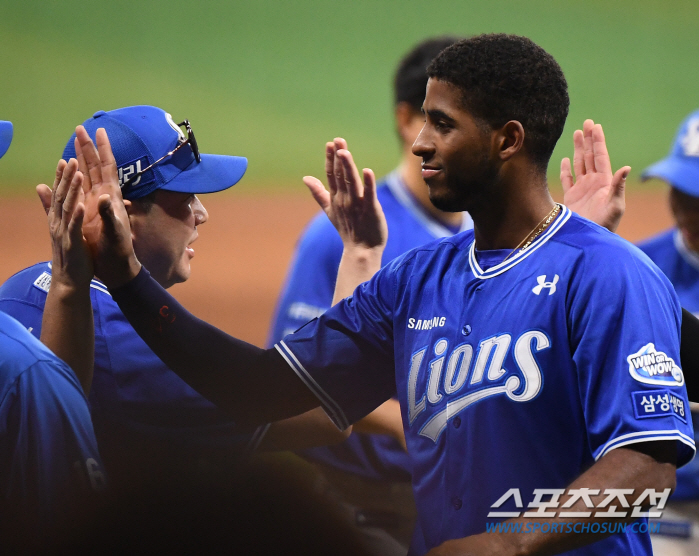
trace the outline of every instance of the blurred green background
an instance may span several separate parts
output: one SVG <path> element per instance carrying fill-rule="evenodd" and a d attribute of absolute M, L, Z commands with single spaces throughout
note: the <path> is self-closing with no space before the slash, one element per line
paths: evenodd
<path fill-rule="evenodd" d="M 15 142 L 0 165 L 0 194 L 33 194 L 33 184 L 49 179 L 73 127 L 95 112 L 135 104 L 157 104 L 179 119 L 190 119 L 203 152 L 248 156 L 250 163 L 247 178 L 235 189 L 253 192 L 276 187 L 303 189 L 299 177 L 309 173 L 322 173 L 323 142 L 339 134 L 346 137 L 358 163 L 382 174 L 392 169 L 399 155 L 392 121 L 391 83 L 393 71 L 402 54 L 419 40 L 432 35 L 504 32 L 526 35 L 552 53 L 567 74 L 571 97 L 571 113 L 550 169 L 552 183 L 556 184 L 560 157 L 572 154 L 572 132 L 589 116 L 604 125 L 614 168 L 630 163 L 636 176 L 646 165 L 665 155 L 682 117 L 699 106 L 699 3 L 695 0 L 537 1 L 344 1 L 152 1 L 114 0 L 20 1 L 0 0 L 0 118 L 15 123 Z"/>

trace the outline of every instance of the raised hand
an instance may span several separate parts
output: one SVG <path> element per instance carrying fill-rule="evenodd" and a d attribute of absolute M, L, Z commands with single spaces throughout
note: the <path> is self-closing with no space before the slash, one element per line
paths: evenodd
<path fill-rule="evenodd" d="M 77 159 L 72 159 L 67 163 L 62 160 L 58 163 L 53 189 L 44 184 L 37 186 L 37 191 L 48 217 L 52 246 L 52 285 L 76 289 L 87 288 L 94 274 L 92 260 L 82 234 L 82 225 L 85 214 L 84 195 L 82 188 L 84 176 L 78 169 Z"/>
<path fill-rule="evenodd" d="M 343 242 L 344 248 L 338 272 L 333 303 L 350 295 L 359 284 L 371 278 L 381 265 L 381 259 L 388 235 L 386 220 L 376 194 L 376 182 L 373 170 L 363 169 L 363 183 L 344 138 L 337 138 L 333 142 L 326 143 L 326 162 L 325 167 L 329 188 L 329 192 L 317 178 L 307 176 L 302 179 L 337 230 Z"/>
<path fill-rule="evenodd" d="M 626 179 L 631 169 L 626 165 L 613 174 L 602 126 L 589 119 L 584 121 L 583 130 L 576 130 L 573 137 L 574 143 L 573 165 L 575 173 L 575 181 L 572 174 L 570 158 L 562 159 L 560 178 L 564 193 L 564 204 L 577 213 L 605 227 L 611 231 L 615 231 L 625 211 L 625 189 Z"/>
<path fill-rule="evenodd" d="M 346 247 L 375 248 L 383 249 L 388 235 L 385 216 L 376 196 L 376 181 L 373 171 L 369 169 L 363 169 L 363 184 L 351 154 L 347 149 L 347 144 L 343 138 L 337 138 L 333 142 L 326 143 L 326 162 L 325 166 L 329 189 L 327 191 L 321 181 L 311 176 L 305 176 L 303 180 L 320 206 L 338 231 Z"/>
<path fill-rule="evenodd" d="M 75 147 L 80 169 L 85 176 L 83 183 L 86 211 L 83 229 L 83 233 L 94 260 L 95 274 L 109 287 L 114 288 L 126 283 L 138 274 L 141 266 L 136 257 L 133 246 L 128 216 L 121 194 L 118 179 L 116 162 L 105 130 L 101 128 L 96 131 L 96 147 L 83 126 L 77 126 L 76 131 Z"/>

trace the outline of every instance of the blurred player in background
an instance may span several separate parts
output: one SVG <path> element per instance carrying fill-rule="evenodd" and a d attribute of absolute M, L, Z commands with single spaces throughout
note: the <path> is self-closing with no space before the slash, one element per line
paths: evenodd
<path fill-rule="evenodd" d="M 7 553 L 28 552 L 43 545 L 54 535 L 59 535 L 63 527 L 70 526 L 72 517 L 96 500 L 94 493 L 103 491 L 106 485 L 104 473 L 91 421 L 86 395 L 74 371 L 33 336 L 24 326 L 4 312 L 0 312 L 0 534 L 3 550 Z M 0 120 L 0 158 L 6 153 L 12 138 L 12 124 Z M 65 178 L 70 181 L 74 174 L 67 172 Z"/>
<path fill-rule="evenodd" d="M 412 535 L 415 513 L 411 484 L 409 458 L 404 446 L 403 430 L 398 401 L 393 399 L 354 426 L 354 432 L 343 444 L 306 450 L 303 455 L 316 463 L 324 476 L 349 504 L 352 517 L 368 536 L 374 539 L 381 554 L 406 553 Z M 394 115 L 401 148 L 401 160 L 399 166 L 378 184 L 377 195 L 387 220 L 389 234 L 382 260 L 382 265 L 411 249 L 438 238 L 450 236 L 473 227 L 468 213 L 441 212 L 430 202 L 426 185 L 421 175 L 420 158 L 411 153 L 411 148 L 425 121 L 421 111 L 427 80 L 426 68 L 438 53 L 458 40 L 452 36 L 425 40 L 407 53 L 398 66 L 394 80 Z M 314 219 L 301 237 L 279 301 L 268 344 L 272 345 L 331 307 L 343 248 L 342 240 L 330 221 L 322 211 Z M 381 533 L 382 528 L 403 546 L 398 547 Z M 367 434 L 360 431 L 383 430 L 394 434 Z"/>
<path fill-rule="evenodd" d="M 670 206 L 677 225 L 673 228 L 638 245 L 665 274 L 672 283 L 683 307 L 699 316 L 699 110 L 687 117 L 680 127 L 669 156 L 644 170 L 643 179 L 657 178 L 666 182 L 670 187 L 669 197 Z M 677 487 L 671 499 L 670 509 L 663 517 L 671 521 L 661 530 L 679 538 L 653 535 L 654 552 L 661 556 L 699 554 L 699 457 L 695 459 L 677 472 Z M 699 438 L 699 412 L 693 411 L 693 418 L 695 438 Z M 683 364 L 687 365 L 683 354 Z"/>
<path fill-rule="evenodd" d="M 176 482 L 195 477 L 205 481 L 224 477 L 242 457 L 263 443 L 268 449 L 305 447 L 345 439 L 320 410 L 270 427 L 266 425 L 250 431 L 239 428 L 227 414 L 202 397 L 179 378 L 151 351 L 130 326 L 102 282 L 96 277 L 89 284 L 95 331 L 94 374 L 90 396 L 92 415 L 101 452 L 113 483 L 122 484 L 154 477 Z M 100 110 L 84 124 L 92 135 L 98 127 L 105 127 L 112 138 L 120 182 L 129 213 L 135 248 L 156 279 L 165 288 L 188 279 L 199 227 L 207 221 L 208 213 L 196 195 L 228 189 L 242 177 L 247 167 L 247 160 L 241 157 L 200 154 L 189 123 L 176 124 L 165 111 L 151 106 L 136 106 L 105 112 Z M 14 316 L 37 337 L 42 333 L 42 317 L 48 293 L 53 284 L 51 263 L 41 262 L 12 276 L 0 288 L 0 309 Z M 66 160 L 77 156 L 72 136 L 66 146 L 62 157 Z M 46 210 L 51 204 L 51 192 L 46 188 L 40 191 Z M 80 346 L 63 346 L 68 354 L 80 351 Z M 92 368 L 86 368 L 82 373 L 92 375 Z"/>

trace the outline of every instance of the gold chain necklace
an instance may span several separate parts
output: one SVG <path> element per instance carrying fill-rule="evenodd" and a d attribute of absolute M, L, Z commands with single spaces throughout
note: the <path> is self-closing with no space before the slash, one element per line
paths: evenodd
<path fill-rule="evenodd" d="M 550 213 L 539 222 L 532 231 L 528 233 L 518 246 L 513 249 L 502 262 L 506 261 L 514 254 L 518 251 L 522 252 L 528 248 L 533 242 L 547 227 L 555 218 L 558 214 L 560 210 L 560 205 L 556 204 Z"/>

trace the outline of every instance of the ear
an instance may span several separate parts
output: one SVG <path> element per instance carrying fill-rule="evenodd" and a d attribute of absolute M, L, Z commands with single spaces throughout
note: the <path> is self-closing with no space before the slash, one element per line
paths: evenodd
<path fill-rule="evenodd" d="M 521 123 L 515 120 L 510 120 L 501 128 L 496 133 L 496 146 L 499 158 L 505 162 L 510 159 L 523 149 L 525 133 L 524 129 Z"/>
<path fill-rule="evenodd" d="M 132 241 L 135 241 L 135 227 L 134 223 L 135 213 L 135 205 L 129 200 L 123 198 L 123 202 L 129 218 L 131 233 Z"/>

